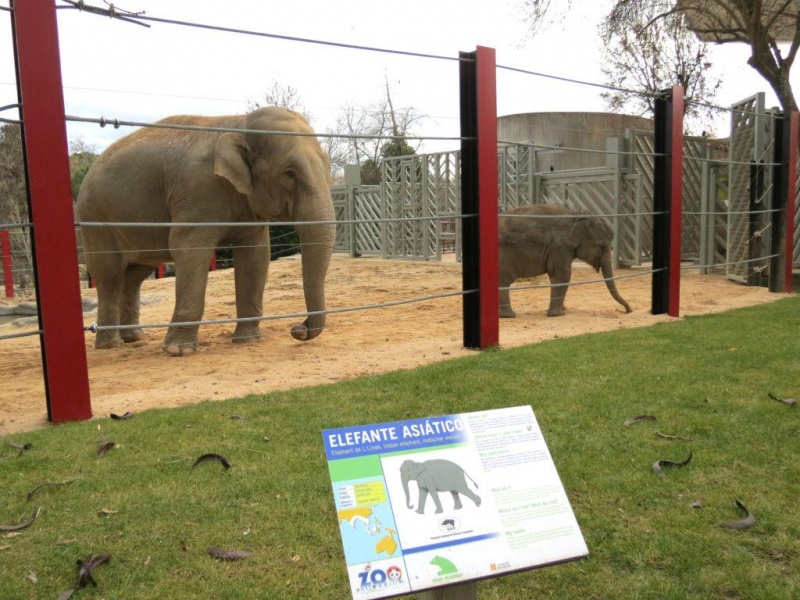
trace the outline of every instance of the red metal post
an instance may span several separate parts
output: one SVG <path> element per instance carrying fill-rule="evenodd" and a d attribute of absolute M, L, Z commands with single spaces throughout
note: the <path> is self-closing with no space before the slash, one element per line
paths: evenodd
<path fill-rule="evenodd" d="M 217 260 L 216 253 L 214 253 L 211 258 L 209 270 L 211 271 L 215 271 L 217 267 Z"/>
<path fill-rule="evenodd" d="M 681 261 L 682 245 L 683 149 L 684 89 L 680 86 L 673 86 L 672 91 L 671 114 L 671 123 L 672 129 L 670 155 L 671 194 L 670 203 L 670 218 L 671 250 L 669 260 L 669 302 L 668 315 L 674 317 L 679 317 L 680 303 Z"/>
<path fill-rule="evenodd" d="M 462 223 L 462 282 L 465 293 L 463 300 L 464 346 L 470 348 L 485 349 L 497 345 L 499 336 L 499 285 L 498 240 L 496 79 L 495 50 L 479 46 L 474 52 L 460 54 L 461 170 L 461 211 L 464 216 Z"/>
<path fill-rule="evenodd" d="M 655 99 L 655 136 L 653 219 L 653 261 L 652 314 L 667 314 L 678 318 L 680 306 L 680 275 L 682 224 L 683 134 L 683 110 L 684 106 L 683 89 L 679 86 L 674 86 Z"/>
<path fill-rule="evenodd" d="M 497 346 L 499 342 L 499 268 L 498 201 L 497 120 L 496 78 L 496 54 L 494 49 L 478 46 L 476 50 L 478 139 L 478 162 L 480 251 L 480 307 L 481 349 Z"/>
<path fill-rule="evenodd" d="M 9 233 L 6 229 L 5 230 L 0 231 L 0 247 L 2 255 L 2 261 L 5 289 L 5 298 L 14 298 L 14 292 L 13 269 L 11 255 L 11 249 Z"/>
<path fill-rule="evenodd" d="M 794 238 L 796 205 L 798 145 L 800 141 L 800 113 L 793 111 L 790 117 L 789 136 L 788 179 L 786 202 L 785 231 L 786 231 L 784 284 L 783 291 L 789 294 L 792 290 L 792 271 L 794 259 Z"/>
<path fill-rule="evenodd" d="M 91 409 L 73 212 L 55 3 L 51 0 L 26 0 L 12 2 L 13 30 L 19 94 L 23 124 L 23 138 L 26 157 L 28 191 L 33 229 L 34 260 L 41 330 L 41 342 L 49 420 L 55 423 L 91 418 Z"/>

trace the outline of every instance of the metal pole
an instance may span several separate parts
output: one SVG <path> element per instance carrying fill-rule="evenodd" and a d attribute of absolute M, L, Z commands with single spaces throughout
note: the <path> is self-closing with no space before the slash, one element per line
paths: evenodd
<path fill-rule="evenodd" d="M 784 292 L 791 292 L 793 287 L 793 279 L 792 274 L 794 259 L 794 244 L 796 211 L 797 177 L 798 143 L 800 145 L 800 113 L 795 111 L 790 114 L 789 139 L 788 187 L 786 198 L 786 217 L 785 250 L 786 254 L 784 278 Z"/>
<path fill-rule="evenodd" d="M 54 423 L 91 418 L 91 408 L 81 302 L 76 239 L 74 224 L 55 4 L 52 0 L 25 0 L 12 3 L 12 26 L 16 63 L 29 203 L 33 225 L 34 269 L 39 307 L 40 333 L 48 417 Z"/>
<path fill-rule="evenodd" d="M 464 291 L 478 290 L 464 295 L 464 347 L 485 349 L 497 345 L 499 340 L 499 292 L 497 158 L 496 63 L 494 49 L 478 46 L 475 52 L 460 54 L 461 137 L 477 139 L 461 141 L 462 163 L 462 215 L 477 214 L 477 217 L 468 217 L 463 219 L 463 235 L 462 278 Z"/>
<path fill-rule="evenodd" d="M 665 90 L 655 102 L 655 132 L 654 143 L 656 155 L 654 159 L 653 246 L 652 314 L 667 314 L 674 317 L 679 317 L 680 299 L 680 271 L 682 222 L 683 134 L 682 125 L 684 104 L 682 87 L 675 86 L 669 90 Z"/>

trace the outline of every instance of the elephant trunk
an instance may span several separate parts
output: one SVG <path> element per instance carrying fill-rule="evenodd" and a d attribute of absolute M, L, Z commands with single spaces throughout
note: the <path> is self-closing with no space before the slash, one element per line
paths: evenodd
<path fill-rule="evenodd" d="M 610 293 L 615 300 L 624 307 L 627 313 L 633 312 L 627 301 L 619 294 L 614 279 L 613 280 L 614 275 L 611 263 L 610 253 L 603 256 L 601 263 L 601 271 L 607 287 Z"/>
<path fill-rule="evenodd" d="M 335 236 L 334 212 L 329 192 L 325 208 L 313 215 L 313 220 L 324 221 L 319 223 L 308 223 L 296 225 L 301 245 L 301 256 L 303 283 L 306 309 L 309 314 L 303 323 L 292 327 L 291 334 L 297 340 L 310 340 L 321 334 L 325 326 L 326 318 L 325 281 L 333 249 Z M 298 215 L 298 221 L 304 221 L 303 215 Z"/>

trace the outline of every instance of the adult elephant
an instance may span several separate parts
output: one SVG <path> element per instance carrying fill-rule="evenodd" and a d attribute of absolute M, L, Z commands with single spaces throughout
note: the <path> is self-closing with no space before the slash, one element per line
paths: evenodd
<path fill-rule="evenodd" d="M 414 508 L 410 502 L 409 481 L 416 481 L 418 489 L 418 502 L 416 512 L 423 515 L 428 495 L 430 495 L 436 508 L 436 513 L 442 513 L 443 509 L 437 493 L 442 492 L 450 492 L 454 502 L 454 509 L 461 509 L 462 505 L 459 494 L 469 497 L 479 507 L 482 499 L 468 487 L 466 480 L 467 476 L 464 470 L 457 464 L 451 461 L 442 459 L 433 459 L 421 462 L 410 460 L 404 461 L 400 468 L 401 479 L 408 509 Z"/>
<path fill-rule="evenodd" d="M 580 210 L 570 210 L 556 205 L 533 205 L 516 208 L 501 216 L 499 222 L 499 317 L 514 318 L 516 314 L 511 306 L 509 287 L 518 278 L 538 276 L 547 273 L 551 284 L 548 316 L 561 316 L 565 314 L 564 301 L 571 278 L 572 262 L 577 258 L 587 263 L 603 275 L 607 287 L 612 297 L 630 313 L 632 309 L 619 293 L 613 280 L 613 271 L 611 261 L 611 246 L 613 231 L 602 219 Z"/>
<path fill-rule="evenodd" d="M 252 224 L 269 221 L 295 221 L 302 248 L 303 283 L 307 312 L 316 313 L 326 308 L 324 283 L 334 243 L 334 214 L 329 185 L 330 163 L 305 119 L 295 112 L 270 106 L 245 115 L 213 117 L 173 116 L 159 122 L 165 128 L 144 128 L 114 143 L 93 163 L 82 184 L 77 201 L 87 267 L 97 285 L 99 326 L 138 326 L 140 285 L 163 262 L 175 262 L 175 310 L 163 346 L 170 355 L 194 354 L 198 346 L 198 321 L 202 320 L 209 263 L 217 246 L 233 246 L 236 311 L 238 321 L 232 338 L 235 343 L 261 338 L 259 326 L 270 255 L 268 226 Z M 141 327 L 99 330 L 94 346 L 100 350 L 143 339 Z M 311 340 L 323 331 L 325 314 L 310 314 L 302 324 L 295 325 L 290 332 L 296 340 Z M 89 222 L 129 223 L 133 225 L 89 226 Z M 302 135 L 281 135 L 272 132 L 290 132 Z M 208 226 L 180 226 L 208 222 Z M 205 128 L 243 131 L 210 131 Z"/>

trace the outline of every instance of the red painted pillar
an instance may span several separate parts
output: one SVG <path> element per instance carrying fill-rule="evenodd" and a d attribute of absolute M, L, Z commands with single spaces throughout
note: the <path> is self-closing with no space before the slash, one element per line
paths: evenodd
<path fill-rule="evenodd" d="M 11 255 L 11 248 L 9 234 L 8 230 L 2 230 L 0 233 L 0 250 L 2 254 L 2 261 L 5 289 L 5 298 L 14 298 L 14 293 L 13 270 Z"/>
<path fill-rule="evenodd" d="M 654 187 L 653 250 L 652 313 L 678 317 L 680 306 L 681 249 L 682 227 L 683 129 L 684 96 L 682 87 L 675 86 L 655 99 Z"/>
<path fill-rule="evenodd" d="M 12 0 L 12 22 L 21 111 L 24 149 L 26 157 L 28 194 L 33 225 L 34 263 L 41 330 L 41 343 L 49 420 L 55 423 L 91 418 L 91 409 L 73 212 L 55 3 L 51 0 Z"/>
<path fill-rule="evenodd" d="M 211 258 L 209 270 L 211 271 L 215 271 L 217 267 L 217 258 L 215 253 L 213 253 Z"/>
<path fill-rule="evenodd" d="M 465 217 L 462 224 L 462 277 L 464 290 L 472 292 L 464 295 L 464 346 L 485 349 L 499 344 L 499 313 L 498 208 L 496 66 L 495 49 L 478 46 L 474 53 L 460 53 L 460 90 L 461 134 L 463 138 L 461 151 L 462 215 L 476 215 Z"/>
<path fill-rule="evenodd" d="M 794 258 L 794 239 L 796 206 L 798 145 L 800 141 L 800 114 L 796 111 L 791 113 L 789 131 L 788 182 L 786 193 L 785 238 L 785 266 L 783 291 L 789 294 L 792 290 L 792 270 Z"/>

